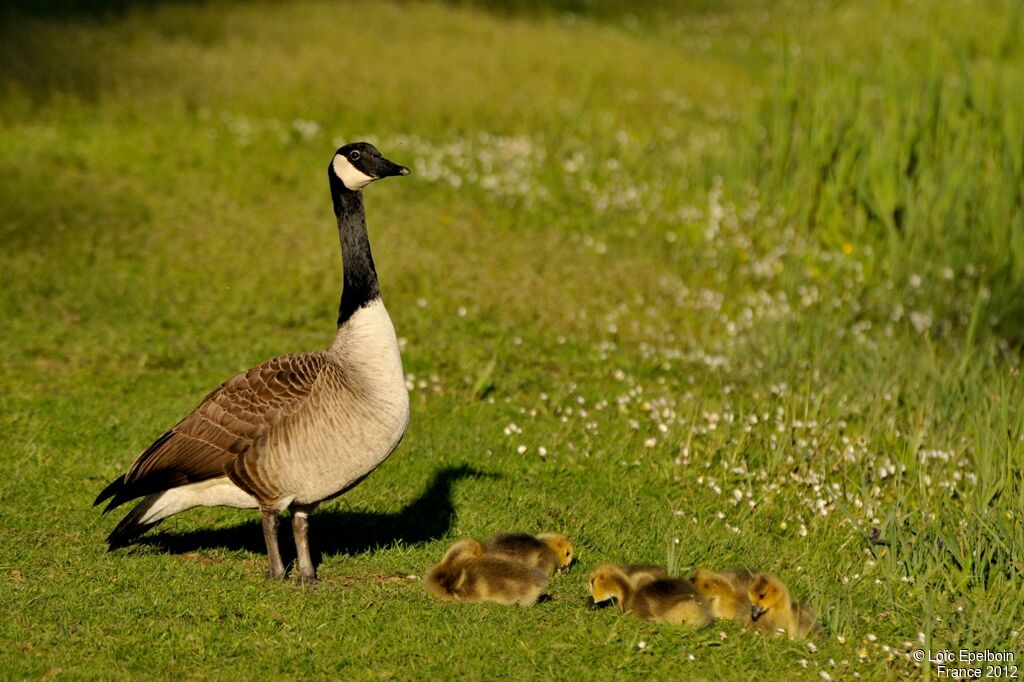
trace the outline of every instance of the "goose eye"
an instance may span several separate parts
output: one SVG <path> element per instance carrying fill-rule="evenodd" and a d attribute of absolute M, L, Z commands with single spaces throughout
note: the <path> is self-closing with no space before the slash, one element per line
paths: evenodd
<path fill-rule="evenodd" d="M 355 161 L 360 160 L 361 156 L 360 152 L 358 150 L 354 150 L 349 153 L 349 156 L 350 160 Z"/>

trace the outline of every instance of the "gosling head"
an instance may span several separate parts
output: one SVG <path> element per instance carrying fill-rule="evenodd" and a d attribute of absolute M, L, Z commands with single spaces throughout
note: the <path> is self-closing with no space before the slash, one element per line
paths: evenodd
<path fill-rule="evenodd" d="M 787 596 L 786 589 L 778 579 L 773 576 L 765 574 L 759 574 L 748 589 L 748 598 L 752 605 L 751 618 L 756 621 L 769 611 L 782 603 Z"/>
<path fill-rule="evenodd" d="M 560 569 L 568 568 L 572 563 L 574 559 L 574 548 L 570 540 L 565 536 L 554 533 L 543 533 L 536 537 L 549 546 L 555 553 L 558 558 Z"/>
<path fill-rule="evenodd" d="M 336 151 L 328 170 L 333 185 L 336 180 L 349 190 L 357 191 L 374 181 L 385 177 L 409 175 L 410 171 L 407 167 L 399 165 L 383 157 L 374 145 L 364 142 L 356 142 L 342 146 Z"/>
<path fill-rule="evenodd" d="M 613 599 L 621 606 L 625 596 L 624 580 L 619 570 L 610 565 L 604 565 L 596 568 L 590 573 L 588 588 L 591 598 L 596 605 Z"/>

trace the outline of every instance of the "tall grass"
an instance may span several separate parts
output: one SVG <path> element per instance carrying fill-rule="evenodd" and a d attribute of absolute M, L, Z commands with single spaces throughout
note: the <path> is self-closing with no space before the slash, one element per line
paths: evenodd
<path fill-rule="evenodd" d="M 1024 71 L 1020 46 L 1021 2 L 1012 2 L 995 36 L 936 35 L 922 49 L 902 50 L 893 45 L 871 60 L 868 72 L 836 77 L 835 69 L 788 65 L 780 82 L 764 100 L 753 158 L 760 188 L 777 198 L 797 225 L 831 248 L 857 251 L 865 267 L 899 284 L 900 290 L 919 289 L 923 280 L 930 291 L 923 294 L 937 322 L 953 322 L 971 338 L 991 317 L 1007 340 L 1017 346 L 1024 342 L 1024 144 Z M 974 280 L 975 291 L 949 293 L 946 282 L 965 277 Z"/>

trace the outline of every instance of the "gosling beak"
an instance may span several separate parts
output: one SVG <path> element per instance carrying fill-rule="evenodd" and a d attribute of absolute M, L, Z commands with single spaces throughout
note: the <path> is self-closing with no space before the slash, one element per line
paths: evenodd
<path fill-rule="evenodd" d="M 380 178 L 395 176 L 406 176 L 410 174 L 410 169 L 404 166 L 399 165 L 387 159 L 381 158 L 378 165 L 377 173 L 377 177 Z"/>
<path fill-rule="evenodd" d="M 767 610 L 767 609 L 759 605 L 752 606 L 751 616 L 753 621 L 757 621 Z"/>

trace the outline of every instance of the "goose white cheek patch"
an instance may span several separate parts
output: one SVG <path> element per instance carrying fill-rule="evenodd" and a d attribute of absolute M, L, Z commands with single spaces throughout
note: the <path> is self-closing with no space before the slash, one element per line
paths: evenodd
<path fill-rule="evenodd" d="M 342 181 L 345 186 L 351 190 L 360 190 L 375 179 L 369 176 L 357 169 L 342 155 L 336 155 L 333 161 L 333 168 L 335 173 Z"/>

